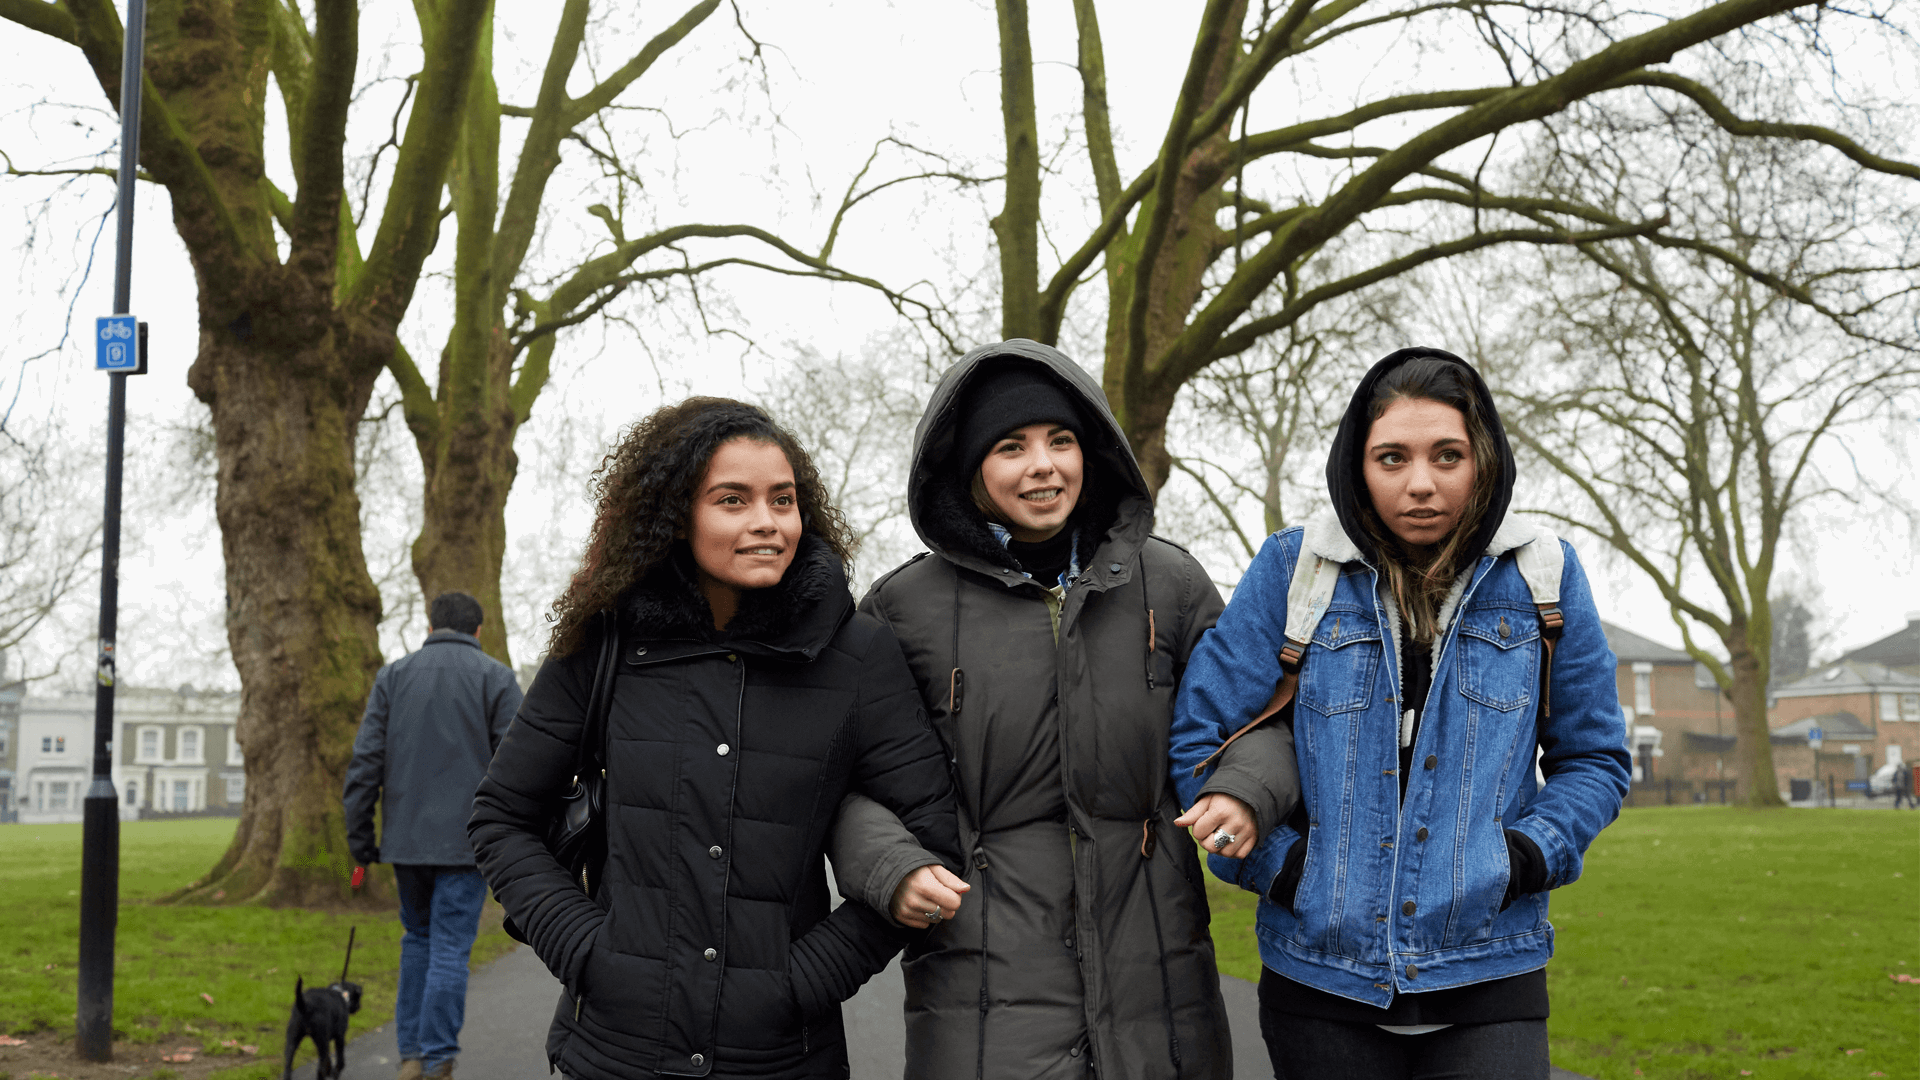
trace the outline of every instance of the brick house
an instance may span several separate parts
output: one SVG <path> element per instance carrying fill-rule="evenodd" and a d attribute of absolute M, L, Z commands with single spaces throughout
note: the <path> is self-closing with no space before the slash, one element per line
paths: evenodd
<path fill-rule="evenodd" d="M 1692 801 L 1705 785 L 1736 778 L 1733 758 L 1734 720 L 1732 709 L 1710 674 L 1686 652 L 1672 648 L 1602 620 L 1602 630 L 1617 659 L 1617 689 L 1627 730 L 1628 746 L 1633 756 L 1633 778 L 1636 785 L 1658 785 L 1663 793 L 1669 780 Z"/>
<path fill-rule="evenodd" d="M 1830 778 L 1836 790 L 1845 793 L 1848 781 L 1863 781 L 1887 762 L 1904 760 L 1906 753 L 1920 751 L 1920 676 L 1858 659 L 1841 659 L 1771 691 L 1770 723 L 1775 747 L 1775 769 L 1783 783 L 1809 779 L 1823 792 Z M 1807 735 L 1816 727 L 1825 735 L 1820 750 L 1812 750 Z"/>

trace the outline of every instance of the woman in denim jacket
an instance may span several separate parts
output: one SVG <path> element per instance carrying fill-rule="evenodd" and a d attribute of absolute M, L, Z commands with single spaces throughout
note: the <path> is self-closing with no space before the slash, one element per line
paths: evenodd
<path fill-rule="evenodd" d="M 1323 558 L 1339 577 L 1298 665 L 1297 695 L 1271 722 L 1292 725 L 1302 788 L 1301 808 L 1243 859 L 1209 857 L 1215 875 L 1259 894 L 1261 1028 L 1279 1077 L 1548 1077 L 1546 965 L 1553 951 L 1547 892 L 1578 878 L 1585 848 L 1616 816 L 1630 777 L 1614 668 L 1582 566 L 1571 547 L 1560 543 L 1558 607 L 1565 629 L 1551 653 L 1549 623 L 1518 563 L 1529 543 L 1558 544 L 1548 532 L 1506 514 L 1516 467 L 1486 385 L 1465 361 L 1437 349 L 1403 349 L 1379 361 L 1358 386 L 1336 436 L 1327 467 L 1334 516 L 1269 537 L 1216 626 L 1196 647 L 1178 697 L 1170 763 L 1184 800 L 1205 786 L 1210 755 L 1276 696 L 1295 568 Z"/>

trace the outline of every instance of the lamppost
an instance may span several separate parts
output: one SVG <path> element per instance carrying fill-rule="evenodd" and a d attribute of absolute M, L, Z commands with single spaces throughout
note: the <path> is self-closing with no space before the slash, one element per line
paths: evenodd
<path fill-rule="evenodd" d="M 118 567 L 127 375 L 145 371 L 145 330 L 130 313 L 132 236 L 143 78 L 145 0 L 128 0 L 120 91 L 121 136 L 117 205 L 117 240 L 113 303 L 115 315 L 97 321 L 95 367 L 108 372 L 110 385 L 92 779 L 84 803 L 76 1028 L 77 1051 L 83 1059 L 99 1062 L 112 1060 L 113 984 L 119 860 L 119 806 L 112 774 Z"/>

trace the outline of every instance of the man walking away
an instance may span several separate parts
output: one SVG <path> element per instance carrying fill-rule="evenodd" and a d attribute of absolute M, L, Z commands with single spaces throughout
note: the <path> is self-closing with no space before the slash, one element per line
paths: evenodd
<path fill-rule="evenodd" d="M 377 674 L 355 742 L 343 795 L 349 849 L 357 862 L 393 864 L 404 931 L 395 1017 L 403 1080 L 451 1078 L 463 1021 L 469 957 L 486 891 L 466 835 L 474 794 L 523 697 L 510 668 L 484 654 L 475 635 L 484 617 L 479 601 L 464 592 L 446 592 L 434 598 L 429 609 L 430 632 L 422 648 L 382 668 Z M 382 829 L 376 845 L 374 819 L 375 801 L 381 803 Z"/>
<path fill-rule="evenodd" d="M 1920 801 L 1915 798 L 1914 772 L 1912 766 L 1902 762 L 1895 770 L 1892 777 L 1892 786 L 1894 797 L 1893 809 L 1900 809 L 1904 801 L 1910 808 L 1920 809 Z"/>

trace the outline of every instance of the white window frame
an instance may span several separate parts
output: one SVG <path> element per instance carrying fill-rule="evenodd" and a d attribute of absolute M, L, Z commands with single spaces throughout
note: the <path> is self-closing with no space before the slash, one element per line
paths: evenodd
<path fill-rule="evenodd" d="M 237 725 L 228 728 L 227 756 L 226 765 L 231 766 L 244 766 L 244 755 L 237 737 Z"/>
<path fill-rule="evenodd" d="M 1632 665 L 1634 678 L 1635 708 L 1637 715 L 1648 716 L 1655 714 L 1651 679 L 1653 668 L 1651 663 L 1637 662 Z"/>
<path fill-rule="evenodd" d="M 128 807 L 137 808 L 140 804 L 140 781 L 136 778 L 129 778 L 123 784 L 124 795 L 123 804 Z"/>
<path fill-rule="evenodd" d="M 135 730 L 135 761 L 141 763 L 161 763 L 164 759 L 164 730 L 156 725 L 144 725 Z M 152 753 L 148 752 L 146 741 L 149 735 L 153 737 L 154 742 Z"/>
<path fill-rule="evenodd" d="M 1879 718 L 1881 722 L 1898 722 L 1900 718 L 1900 694 L 1882 691 L 1879 695 L 1880 711 Z"/>
<path fill-rule="evenodd" d="M 1920 693 L 1903 693 L 1900 697 L 1900 711 L 1902 719 L 1909 722 L 1920 722 Z"/>
<path fill-rule="evenodd" d="M 67 780 L 49 780 L 46 786 L 46 799 L 42 809 L 46 812 L 59 812 L 74 808 L 69 806 L 73 783 Z M 60 802 L 59 806 L 52 805 L 56 792 L 56 788 Z"/>
<path fill-rule="evenodd" d="M 182 725 L 175 731 L 176 750 L 175 759 L 178 763 L 188 765 L 199 765 L 205 763 L 205 733 L 203 728 L 197 725 Z M 193 753 L 190 758 L 186 753 L 187 737 L 190 733 L 193 737 Z"/>
<path fill-rule="evenodd" d="M 42 736 L 41 741 L 41 754 L 53 753 L 53 736 Z"/>
<path fill-rule="evenodd" d="M 246 777 L 242 774 L 237 776 L 231 775 L 224 777 L 225 783 L 225 801 L 230 806 L 239 806 L 244 802 Z"/>

